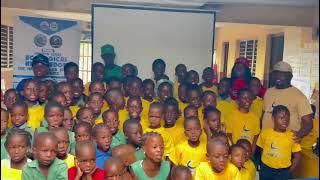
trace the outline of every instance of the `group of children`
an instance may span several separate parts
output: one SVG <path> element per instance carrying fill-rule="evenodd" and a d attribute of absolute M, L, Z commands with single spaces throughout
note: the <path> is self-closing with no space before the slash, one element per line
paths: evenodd
<path fill-rule="evenodd" d="M 256 178 L 256 167 L 259 167 L 261 180 L 277 177 L 288 178 L 299 162 L 301 146 L 293 141 L 292 132 L 287 129 L 291 115 L 285 106 L 276 106 L 273 110 L 274 128 L 260 131 L 260 121 L 263 99 L 258 96 L 257 86 L 261 86 L 259 79 L 252 78 L 249 88 L 239 90 L 236 101 L 231 99 L 231 80 L 223 77 L 217 85 L 213 83 L 213 72 L 211 68 L 205 68 L 202 77 L 204 82 L 199 85 L 199 74 L 193 70 L 187 71 L 187 67 L 182 64 L 177 65 L 176 72 L 177 79 L 173 84 L 165 74 L 165 61 L 158 59 L 151 65 L 155 75 L 154 79 L 141 80 L 137 75 L 137 68 L 131 64 L 122 65 L 122 78 L 110 78 L 107 83 L 102 81 L 103 63 L 93 64 L 92 81 L 85 85 L 81 79 L 77 77 L 78 66 L 72 62 L 65 65 L 66 81 L 57 83 L 51 80 L 40 81 L 33 79 L 27 79 L 20 93 L 13 89 L 7 90 L 1 100 L 4 105 L 1 109 L 1 179 L 78 179 L 119 179 L 127 180 L 134 179 L 145 180 L 149 179 L 162 180 L 168 179 L 177 180 L 195 180 L 227 179 L 250 180 Z M 257 149 L 262 149 L 261 162 L 252 160 Z"/>

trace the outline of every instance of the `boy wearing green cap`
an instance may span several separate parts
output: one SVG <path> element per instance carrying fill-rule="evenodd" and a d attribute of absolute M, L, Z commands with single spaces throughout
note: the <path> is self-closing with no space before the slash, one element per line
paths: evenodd
<path fill-rule="evenodd" d="M 101 58 L 104 60 L 105 64 L 104 77 L 104 81 L 108 83 L 111 77 L 116 77 L 120 79 L 121 79 L 121 67 L 115 64 L 114 63 L 115 53 L 113 45 L 107 44 L 101 47 Z"/>

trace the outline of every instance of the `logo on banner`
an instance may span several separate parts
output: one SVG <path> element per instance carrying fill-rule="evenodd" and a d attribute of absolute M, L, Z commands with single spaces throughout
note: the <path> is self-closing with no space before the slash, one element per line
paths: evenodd
<path fill-rule="evenodd" d="M 37 34 L 34 38 L 34 44 L 38 47 L 42 47 L 46 45 L 47 43 L 47 39 L 45 35 L 41 34 Z"/>
<path fill-rule="evenodd" d="M 51 24 L 50 22 L 50 30 L 56 32 L 54 31 L 58 31 L 59 28 L 57 23 L 56 22 L 52 22 Z"/>
<path fill-rule="evenodd" d="M 40 29 L 44 31 L 48 31 L 49 29 L 49 23 L 46 21 L 42 21 L 40 24 Z"/>
<path fill-rule="evenodd" d="M 55 35 L 51 37 L 50 40 L 50 44 L 53 48 L 57 48 L 61 47 L 62 43 L 62 38 L 60 36 L 56 35 Z"/>

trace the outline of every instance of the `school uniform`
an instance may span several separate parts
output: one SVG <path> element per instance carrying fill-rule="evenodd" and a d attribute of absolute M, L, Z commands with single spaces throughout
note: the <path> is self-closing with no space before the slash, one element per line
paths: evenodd
<path fill-rule="evenodd" d="M 110 146 L 112 148 L 116 147 L 117 146 L 122 144 L 126 144 L 126 139 L 123 133 L 118 130 L 116 134 L 112 136 L 112 142 Z"/>
<path fill-rule="evenodd" d="M 149 179 L 158 180 L 165 180 L 169 176 L 170 170 L 170 163 L 167 161 L 162 161 L 159 173 L 155 176 L 154 177 L 150 177 L 147 175 L 142 167 L 142 165 L 143 159 L 132 164 L 131 167 L 135 175 L 138 179 L 145 180 Z"/>
<path fill-rule="evenodd" d="M 2 160 L 1 161 L 1 179 L 8 180 L 21 180 L 22 176 L 22 170 L 16 169 L 11 168 L 11 164 L 10 159 L 4 159 Z M 27 159 L 27 163 L 32 161 L 33 160 Z"/>
<path fill-rule="evenodd" d="M 67 164 L 67 167 L 68 169 L 74 166 L 75 166 L 75 156 L 71 154 L 68 154 L 66 159 L 62 160 Z"/>
<path fill-rule="evenodd" d="M 218 173 L 214 172 L 212 167 L 209 162 L 201 162 L 199 166 L 196 169 L 196 170 L 194 178 L 196 180 L 210 180 L 214 179 L 229 180 L 234 180 L 237 178 L 239 170 L 234 166 L 230 163 L 228 163 L 226 167 L 222 172 Z"/>
<path fill-rule="evenodd" d="M 44 118 L 44 107 L 40 105 L 39 104 L 39 103 L 36 104 L 30 107 L 28 107 L 28 114 L 29 114 L 27 122 L 28 126 L 31 126 L 33 130 L 34 130 L 39 127 L 40 127 L 41 122 Z"/>
<path fill-rule="evenodd" d="M 91 178 L 92 176 L 92 180 L 103 180 L 104 178 L 105 173 L 104 170 L 100 169 L 101 168 L 96 168 L 96 170 L 92 173 Z M 74 180 L 76 176 L 77 172 L 77 167 L 72 167 L 68 169 L 68 179 L 70 180 Z"/>
<path fill-rule="evenodd" d="M 96 164 L 98 168 L 103 169 L 104 169 L 104 164 L 111 156 L 111 148 L 108 148 L 110 149 L 106 152 L 103 152 L 97 148 L 96 149 Z"/>
<path fill-rule="evenodd" d="M 2 160 L 7 158 L 7 153 L 5 145 L 7 134 L 8 134 L 6 130 L 5 136 L 4 134 L 1 138 L 1 160 Z"/>
<path fill-rule="evenodd" d="M 65 162 L 59 159 L 55 158 L 51 165 L 50 166 L 48 172 L 48 176 L 46 177 L 41 173 L 38 160 L 35 160 L 26 164 L 23 169 L 22 172 L 22 180 L 36 180 L 34 179 L 41 180 L 66 180 L 68 179 L 67 174 L 67 166 Z"/>

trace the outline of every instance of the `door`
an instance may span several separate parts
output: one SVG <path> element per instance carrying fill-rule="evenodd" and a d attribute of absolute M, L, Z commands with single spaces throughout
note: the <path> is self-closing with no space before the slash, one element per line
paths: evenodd
<path fill-rule="evenodd" d="M 284 60 L 283 59 L 284 41 L 284 35 L 272 35 L 271 38 L 271 49 L 269 71 L 269 87 L 271 87 L 274 85 L 274 81 L 272 75 L 272 70 L 274 65 L 280 61 Z"/>

